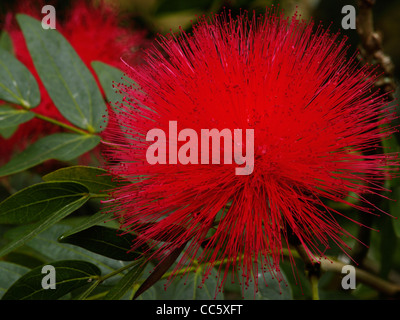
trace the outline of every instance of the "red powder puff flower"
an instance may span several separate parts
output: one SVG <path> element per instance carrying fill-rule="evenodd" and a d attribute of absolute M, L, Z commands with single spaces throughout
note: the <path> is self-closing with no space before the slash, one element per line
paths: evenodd
<path fill-rule="evenodd" d="M 229 270 L 239 270 L 245 284 L 253 279 L 257 288 L 258 273 L 267 270 L 279 279 L 281 254 L 292 236 L 304 246 L 310 258 L 324 257 L 324 249 L 331 240 L 342 248 L 347 247 L 342 235 L 352 236 L 338 224 L 336 217 L 345 215 L 327 206 L 325 199 L 346 203 L 344 199 L 351 191 L 363 199 L 363 194 L 380 192 L 379 183 L 394 173 L 395 155 L 364 155 L 379 146 L 379 141 L 393 133 L 390 123 L 395 115 L 387 108 L 384 95 L 372 91 L 375 76 L 369 68 L 359 66 L 353 58 L 347 59 L 345 41 L 320 27 L 313 33 L 313 24 L 267 11 L 266 15 L 248 17 L 243 14 L 234 20 L 229 14 L 215 15 L 211 19 L 201 18 L 191 34 L 160 36 L 159 46 L 146 51 L 144 65 L 128 68 L 128 73 L 135 83 L 120 84 L 119 89 L 124 96 L 124 102 L 116 107 L 117 111 L 112 121 L 115 131 L 106 133 L 108 169 L 111 174 L 126 178 L 129 182 L 111 191 L 106 207 L 122 221 L 122 229 L 139 234 L 133 249 L 147 242 L 154 251 L 154 256 L 161 260 L 174 250 L 186 245 L 185 254 L 179 259 L 175 270 L 191 265 L 194 259 L 209 266 L 204 270 L 204 280 L 216 264 L 219 271 L 219 290 L 226 279 Z M 230 152 L 248 154 L 251 139 L 244 139 L 244 131 L 252 129 L 254 134 L 254 164 L 247 173 L 237 174 L 236 169 L 245 166 L 224 158 Z M 203 130 L 213 128 L 232 136 L 221 140 L 219 146 L 209 143 L 209 149 L 200 146 L 205 140 Z M 217 151 L 212 157 L 220 157 L 220 164 L 201 160 L 204 153 L 212 154 L 214 146 Z M 231 138 L 239 128 L 243 134 L 241 139 Z M 366 203 L 355 208 L 368 212 Z M 231 139 L 235 145 L 224 144 Z M 120 127 L 126 133 L 120 136 Z"/>
<path fill-rule="evenodd" d="M 65 13 L 65 17 L 57 16 L 56 28 L 69 42 L 89 69 L 95 74 L 90 62 L 97 60 L 119 68 L 123 67 L 121 57 L 128 61 L 133 62 L 136 56 L 134 52 L 143 44 L 145 35 L 141 32 L 135 32 L 131 29 L 121 26 L 117 10 L 102 1 L 96 6 L 90 5 L 85 1 L 75 1 L 70 9 Z M 38 113 L 65 123 L 70 124 L 61 114 L 52 101 L 45 88 L 41 82 L 30 55 L 23 35 L 14 18 L 14 12 L 7 15 L 5 28 L 10 34 L 16 56 L 30 71 L 38 81 L 41 95 L 41 103 L 33 110 Z M 2 162 L 7 161 L 11 153 L 15 148 L 22 149 L 42 136 L 60 131 L 60 128 L 44 121 L 39 119 L 34 119 L 29 122 L 21 125 L 13 136 L 7 140 L 0 138 Z M 16 12 L 30 15 L 40 20 L 44 17 L 41 11 L 45 1 L 39 0 L 35 2 L 22 2 L 17 5 Z"/>

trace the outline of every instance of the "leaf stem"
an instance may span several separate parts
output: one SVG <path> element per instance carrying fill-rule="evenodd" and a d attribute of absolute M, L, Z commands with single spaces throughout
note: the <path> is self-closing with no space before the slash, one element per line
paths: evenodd
<path fill-rule="evenodd" d="M 70 125 L 64 123 L 49 117 L 42 115 L 38 113 L 33 112 L 30 110 L 35 116 L 37 118 L 56 125 L 74 132 L 76 133 L 88 135 L 88 134 L 92 134 L 89 132 Z"/>
<path fill-rule="evenodd" d="M 101 282 L 98 277 L 95 282 L 93 282 L 91 286 L 80 295 L 77 299 L 78 300 L 85 300 L 90 294 Z"/>
<path fill-rule="evenodd" d="M 138 260 L 136 260 L 118 269 L 113 271 L 106 275 L 100 278 L 99 281 L 102 282 L 124 271 L 142 262 L 142 259 Z"/>
<path fill-rule="evenodd" d="M 96 299 L 97 296 L 101 297 L 107 294 L 109 290 L 105 293 L 103 292 L 98 295 L 94 296 L 88 297 L 93 290 L 100 284 L 106 280 L 130 268 L 142 262 L 144 260 L 142 259 L 138 260 L 136 260 L 128 264 L 101 277 L 97 277 L 95 282 L 84 292 L 79 296 L 78 300 L 84 300 L 89 299 L 91 300 Z"/>
<path fill-rule="evenodd" d="M 319 277 L 313 275 L 309 277 L 311 278 L 310 279 L 311 287 L 312 300 L 319 300 L 319 291 L 318 287 Z"/>
<path fill-rule="evenodd" d="M 300 258 L 304 261 L 305 265 L 306 273 L 311 284 L 311 288 L 312 300 L 319 300 L 318 282 L 321 275 L 321 263 L 312 256 L 310 254 L 305 247 L 301 243 L 297 243 L 295 246 L 297 252 Z"/>
<path fill-rule="evenodd" d="M 105 198 L 109 196 L 109 194 L 103 193 L 90 193 L 90 198 Z"/>
<path fill-rule="evenodd" d="M 362 269 L 355 267 L 356 273 L 356 277 L 358 282 L 363 283 L 380 292 L 387 296 L 396 297 L 400 297 L 400 285 L 398 284 L 387 281 Z M 340 274 L 342 273 L 342 268 L 347 264 L 331 259 L 318 259 L 321 265 L 321 270 L 328 271 Z"/>

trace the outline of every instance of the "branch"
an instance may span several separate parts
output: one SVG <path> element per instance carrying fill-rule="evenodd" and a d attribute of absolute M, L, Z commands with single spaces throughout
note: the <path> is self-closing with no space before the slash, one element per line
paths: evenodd
<path fill-rule="evenodd" d="M 321 263 L 317 260 L 310 256 L 305 247 L 301 244 L 296 244 L 295 247 L 298 254 L 305 264 L 305 269 L 307 274 L 306 274 L 309 279 L 311 287 L 312 299 L 315 300 L 319 300 L 319 292 L 318 287 L 319 279 L 321 275 Z"/>
<path fill-rule="evenodd" d="M 356 272 L 356 277 L 357 281 L 365 284 L 389 297 L 396 297 L 400 296 L 400 286 L 396 284 L 391 283 L 368 272 L 359 268 L 355 268 Z M 321 270 L 326 271 L 330 271 L 336 273 L 341 274 L 343 266 L 347 265 L 341 262 L 332 260 L 330 261 L 326 259 L 318 259 L 321 266 Z"/>
<path fill-rule="evenodd" d="M 296 245 L 295 247 L 298 253 L 296 257 L 302 259 L 305 263 L 306 270 L 309 272 L 308 276 L 312 285 L 320 276 L 320 272 L 332 272 L 338 274 L 342 274 L 342 268 L 348 264 L 329 258 L 324 258 L 310 257 L 305 248 L 301 245 Z M 355 267 L 356 273 L 356 281 L 367 285 L 388 297 L 400 297 L 400 285 L 387 281 L 365 270 Z"/>
<path fill-rule="evenodd" d="M 368 64 L 377 67 L 377 71 L 381 74 L 375 81 L 375 88 L 387 94 L 387 98 L 391 101 L 395 100 L 394 94 L 396 87 L 394 76 L 394 65 L 390 57 L 384 53 L 382 43 L 382 34 L 374 30 L 373 11 L 375 0 L 358 0 L 357 31 L 360 38 L 359 51 L 360 49 L 360 59 L 363 64 Z M 362 265 L 363 261 L 367 254 L 370 243 L 370 230 L 369 228 L 372 224 L 373 220 L 370 214 L 360 213 L 360 222 L 367 227 L 361 227 L 358 238 L 361 242 L 356 244 L 353 255 L 353 259 Z M 368 194 L 364 196 L 368 202 L 378 207 L 383 199 L 378 194 Z M 372 150 L 371 152 L 367 152 L 366 155 L 374 154 L 376 152 Z"/>
<path fill-rule="evenodd" d="M 374 30 L 373 15 L 372 9 L 375 2 L 375 0 L 358 0 L 357 2 L 359 8 L 357 18 L 357 31 L 360 37 L 360 53 L 364 63 L 368 63 L 379 67 L 378 70 L 383 74 L 376 80 L 375 87 L 382 89 L 386 94 L 387 92 L 389 100 L 394 100 L 394 93 L 396 86 L 394 79 L 394 65 L 390 57 L 384 53 L 382 43 L 382 34 Z"/>

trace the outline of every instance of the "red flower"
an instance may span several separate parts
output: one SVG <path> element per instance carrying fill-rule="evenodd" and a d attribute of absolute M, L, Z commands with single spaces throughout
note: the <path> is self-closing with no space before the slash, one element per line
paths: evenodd
<path fill-rule="evenodd" d="M 121 56 L 128 61 L 134 61 L 135 57 L 134 51 L 144 43 L 144 35 L 140 32 L 136 32 L 120 25 L 120 19 L 116 10 L 101 1 L 99 6 L 93 6 L 84 1 L 76 1 L 71 8 L 67 11 L 64 19 L 58 16 L 56 28 L 69 42 L 89 69 L 95 75 L 90 62 L 97 60 L 117 67 L 122 68 Z M 14 18 L 14 13 L 9 12 L 5 29 L 9 32 L 12 39 L 15 53 L 17 57 L 30 71 L 38 81 L 41 95 L 41 103 L 33 111 L 65 123 L 70 124 L 60 113 L 50 98 L 37 73 L 25 42 L 24 37 Z M 29 122 L 21 125 L 13 136 L 7 140 L 0 138 L 1 153 L 5 162 L 15 148 L 22 149 L 42 136 L 57 132 L 62 129 L 39 119 L 34 119 Z M 45 3 L 39 0 L 34 3 L 21 2 L 17 7 L 16 12 L 30 15 L 40 20 L 44 17 L 40 10 Z"/>
<path fill-rule="evenodd" d="M 375 76 L 369 68 L 358 66 L 354 58 L 347 60 L 345 41 L 319 27 L 313 34 L 313 24 L 267 12 L 265 16 L 239 16 L 236 20 L 225 14 L 200 19 L 192 34 L 171 35 L 159 39 L 160 49 L 154 48 L 147 51 L 144 64 L 127 70 L 137 84 L 118 86 L 125 97 L 112 120 L 116 129 L 105 135 L 108 149 L 105 155 L 109 162 L 107 167 L 111 174 L 126 178 L 131 182 L 111 191 L 107 206 L 122 222 L 122 227 L 129 232 L 138 232 L 139 238 L 133 249 L 148 241 L 159 259 L 187 243 L 186 253 L 179 261 L 175 270 L 194 260 L 208 263 L 204 275 L 205 279 L 218 259 L 227 263 L 218 264 L 220 289 L 230 268 L 240 272 L 247 284 L 263 267 L 279 278 L 282 251 L 293 235 L 304 245 L 310 257 L 324 255 L 321 245 L 327 248 L 329 239 L 342 248 L 347 246 L 340 236 L 349 235 L 334 218 L 343 214 L 327 206 L 325 199 L 346 203 L 344 199 L 351 191 L 363 198 L 364 193 L 379 192 L 379 181 L 391 177 L 396 155 L 366 155 L 362 154 L 379 146 L 379 141 L 394 132 L 389 124 L 395 115 L 386 107 L 385 97 L 372 91 Z M 190 154 L 192 161 L 186 164 L 181 161 L 171 162 L 179 151 L 191 138 L 185 137 L 177 141 L 176 134 L 169 131 L 171 124 L 177 125 L 177 133 L 188 127 L 201 136 L 202 129 L 254 130 L 254 170 L 246 175 L 235 175 L 236 163 L 205 164 L 193 148 L 180 154 L 183 159 Z M 149 163 L 149 153 L 157 144 L 158 150 L 151 155 L 162 162 L 163 145 L 166 149 L 166 164 Z M 148 134 L 155 128 L 166 133 L 166 141 L 153 139 Z M 249 141 L 236 141 L 244 155 Z M 227 150 L 221 139 L 220 155 Z M 119 127 L 125 131 L 124 136 L 119 135 Z"/>

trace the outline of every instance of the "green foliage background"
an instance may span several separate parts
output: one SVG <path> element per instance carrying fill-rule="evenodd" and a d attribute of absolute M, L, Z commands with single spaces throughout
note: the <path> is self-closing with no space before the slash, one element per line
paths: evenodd
<path fill-rule="evenodd" d="M 106 197 L 104 191 L 116 185 L 97 165 L 79 166 L 79 157 L 96 148 L 100 142 L 99 132 L 105 127 L 103 115 L 106 109 L 106 103 L 94 78 L 65 38 L 56 30 L 43 30 L 39 21 L 21 14 L 17 19 L 26 39 L 29 50 L 42 81 L 57 108 L 73 125 L 64 127 L 65 132 L 49 135 L 28 146 L 24 151 L 13 155 L 11 160 L 0 168 L 0 271 L 0 298 L 5 299 L 173 299 L 214 299 L 216 286 L 216 269 L 206 282 L 201 286 L 202 273 L 207 265 L 200 265 L 182 277 L 176 277 L 165 292 L 164 286 L 175 262 L 165 263 L 151 274 L 155 264 L 146 261 L 141 252 L 128 252 L 135 235 L 117 235 L 118 223 L 101 210 L 100 200 Z M 318 297 L 322 299 L 383 299 L 400 297 L 400 221 L 383 214 L 379 217 L 371 216 L 371 227 L 381 231 L 370 231 L 370 245 L 359 268 L 367 272 L 370 283 L 357 281 L 356 290 L 344 290 L 340 285 L 343 274 L 331 268 L 323 269 L 316 282 L 310 281 L 305 263 L 296 255 L 296 277 L 288 260 L 281 265 L 287 286 L 271 279 L 269 287 L 262 287 L 255 295 L 252 287 L 243 291 L 238 282 L 226 283 L 224 292 L 217 293 L 216 299 L 310 299 Z M 180 25 L 188 31 L 195 15 L 219 11 L 226 5 L 235 12 L 245 9 L 255 9 L 262 12 L 272 1 L 230 1 L 206 0 L 181 1 L 175 0 L 128 1 L 120 0 L 122 8 L 131 13 L 136 25 L 147 31 L 149 40 L 158 32 L 176 31 Z M 34 111 L 41 99 L 37 83 L 26 67 L 14 57 L 9 36 L 3 31 L 0 38 L 0 100 L 5 101 L 0 106 L 0 134 L 5 138 L 11 136 L 17 126 L 40 116 Z M 395 0 L 375 4 L 376 28 L 383 30 L 387 52 L 396 64 L 400 66 L 399 25 L 398 13 L 400 6 Z M 341 8 L 346 4 L 357 5 L 349 1 L 309 1 L 311 7 L 304 7 L 305 1 L 273 1 L 286 8 L 290 14 L 297 3 L 304 17 L 313 16 L 315 20 L 322 19 L 327 26 L 332 21 L 331 30 L 340 30 Z M 106 94 L 106 100 L 115 101 L 119 99 L 112 88 L 112 82 L 121 79 L 122 71 L 98 61 L 93 61 L 92 65 Z M 400 217 L 400 178 L 385 182 L 391 192 L 385 195 L 396 201 L 382 200 L 379 207 L 395 217 Z M 42 266 L 50 264 L 56 268 L 57 290 L 43 290 L 41 283 L 43 277 Z M 352 263 L 333 245 L 327 254 L 341 265 Z M 347 205 L 330 203 L 357 220 L 359 214 Z M 342 30 L 355 49 L 359 40 L 355 30 Z M 359 235 L 359 227 L 344 219 L 341 224 L 354 235 Z M 400 151 L 397 136 L 384 143 L 394 151 Z M 50 160 L 57 163 L 58 170 L 48 172 L 45 165 Z M 347 238 L 350 247 L 357 251 L 358 244 Z M 61 12 L 69 4 L 66 0 L 57 10 Z M 398 78 L 399 72 L 397 67 L 394 77 Z M 44 119 L 58 125 L 54 119 Z M 78 92 L 78 98 L 69 92 Z"/>

